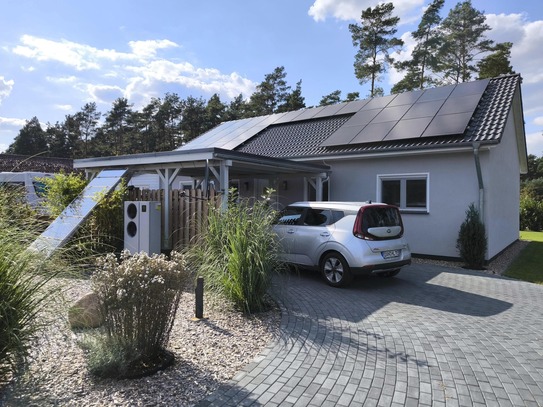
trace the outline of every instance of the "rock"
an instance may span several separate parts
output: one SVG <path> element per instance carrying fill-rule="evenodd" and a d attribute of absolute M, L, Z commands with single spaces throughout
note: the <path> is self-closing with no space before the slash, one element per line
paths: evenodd
<path fill-rule="evenodd" d="M 68 318 L 71 329 L 84 328 L 95 328 L 100 326 L 103 324 L 103 320 L 100 309 L 100 302 L 98 296 L 94 293 L 88 293 L 75 302 L 75 303 L 68 311 Z"/>

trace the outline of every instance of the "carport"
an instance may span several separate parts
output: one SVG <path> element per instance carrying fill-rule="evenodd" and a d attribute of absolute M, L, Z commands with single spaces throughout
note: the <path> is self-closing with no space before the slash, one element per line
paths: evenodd
<path fill-rule="evenodd" d="M 323 182 L 327 179 L 330 172 L 330 166 L 261 156 L 211 147 L 193 150 L 157 152 L 130 155 L 103 157 L 74 160 L 74 168 L 84 170 L 88 179 L 92 179 L 103 170 L 127 169 L 127 179 L 136 173 L 157 173 L 160 179 L 160 185 L 167 197 L 172 189 L 172 182 L 179 176 L 186 176 L 196 180 L 196 188 L 200 188 L 204 191 L 208 191 L 212 180 L 215 188 L 223 197 L 222 204 L 226 205 L 228 201 L 228 194 L 230 180 L 234 178 L 244 178 L 269 179 L 272 186 L 279 177 L 305 177 L 316 190 L 316 200 L 322 200 L 323 194 Z M 163 236 L 164 248 L 169 249 L 171 244 L 169 238 L 170 234 L 169 225 L 170 208 L 167 198 L 164 203 L 164 214 L 165 218 Z M 304 191 L 304 199 L 308 199 L 307 191 Z"/>

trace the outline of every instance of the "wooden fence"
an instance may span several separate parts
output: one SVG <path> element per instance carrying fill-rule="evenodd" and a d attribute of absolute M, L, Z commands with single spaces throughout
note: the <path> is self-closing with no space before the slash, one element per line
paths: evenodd
<path fill-rule="evenodd" d="M 168 198 L 170 207 L 169 220 L 169 225 L 171 248 L 178 250 L 187 246 L 200 234 L 205 227 L 208 213 L 211 205 L 218 208 L 220 204 L 220 196 L 211 190 L 208 197 L 203 196 L 202 190 L 196 189 L 189 190 L 171 190 Z M 165 208 L 164 201 L 164 190 L 146 190 L 134 189 L 129 191 L 128 198 L 129 201 L 158 201 L 162 202 L 162 208 Z M 162 212 L 161 226 L 162 236 L 164 229 L 165 221 L 164 210 Z"/>

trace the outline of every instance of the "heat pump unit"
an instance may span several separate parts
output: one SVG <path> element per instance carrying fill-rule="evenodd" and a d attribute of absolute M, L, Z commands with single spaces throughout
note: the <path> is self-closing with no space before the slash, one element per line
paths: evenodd
<path fill-rule="evenodd" d="M 124 204 L 124 248 L 132 253 L 143 252 L 150 254 L 161 253 L 161 203 L 157 201 L 126 201 Z"/>

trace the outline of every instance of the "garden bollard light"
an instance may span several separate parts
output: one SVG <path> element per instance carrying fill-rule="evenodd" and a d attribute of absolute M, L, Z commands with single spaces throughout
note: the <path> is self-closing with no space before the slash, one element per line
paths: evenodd
<path fill-rule="evenodd" d="M 200 319 L 204 318 L 203 317 L 203 300 L 204 284 L 204 280 L 202 277 L 198 277 L 197 280 L 195 291 L 195 318 Z"/>

